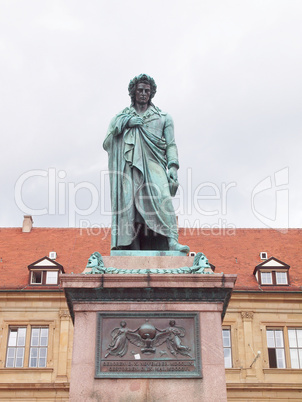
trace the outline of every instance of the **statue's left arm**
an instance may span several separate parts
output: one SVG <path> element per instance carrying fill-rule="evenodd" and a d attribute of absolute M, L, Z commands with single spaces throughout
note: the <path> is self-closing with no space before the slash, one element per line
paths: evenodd
<path fill-rule="evenodd" d="M 166 117 L 164 127 L 164 132 L 163 132 L 167 147 L 166 154 L 168 170 L 173 164 L 177 169 L 179 168 L 178 153 L 177 147 L 175 142 L 174 133 L 174 125 L 172 117 L 168 114 L 164 117 Z"/>
<path fill-rule="evenodd" d="M 179 167 L 178 154 L 177 146 L 176 145 L 174 135 L 174 125 L 172 117 L 168 114 L 164 117 L 166 117 L 164 127 L 164 132 L 163 132 L 167 147 L 166 150 L 167 166 L 169 171 L 169 175 L 173 180 L 177 181 L 177 171 Z"/>

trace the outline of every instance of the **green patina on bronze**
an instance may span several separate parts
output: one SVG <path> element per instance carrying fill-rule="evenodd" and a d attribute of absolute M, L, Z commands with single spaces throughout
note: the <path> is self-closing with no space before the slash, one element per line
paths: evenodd
<path fill-rule="evenodd" d="M 138 312 L 130 313 L 126 312 L 120 313 L 103 312 L 98 313 L 96 359 L 96 378 L 202 378 L 202 370 L 200 339 L 200 322 L 198 313 L 183 313 L 146 311 L 142 313 Z M 138 360 L 133 356 L 139 356 Z"/>
<path fill-rule="evenodd" d="M 164 268 L 138 269 L 127 269 L 119 268 L 105 267 L 101 254 L 98 252 L 94 252 L 89 258 L 86 268 L 91 268 L 91 272 L 86 272 L 86 274 L 210 274 L 214 272 L 205 272 L 205 269 L 211 269 L 211 267 L 206 256 L 201 252 L 197 253 L 194 259 L 192 267 L 170 268 L 162 269 Z"/>
<path fill-rule="evenodd" d="M 153 78 L 145 74 L 141 74 L 130 81 L 128 89 L 132 104 L 112 119 L 103 146 L 108 153 L 111 194 L 112 217 L 111 244 L 111 249 L 152 250 L 173 250 L 188 253 L 190 247 L 179 244 L 175 212 L 172 203 L 171 196 L 175 196 L 178 186 L 177 171 L 179 167 L 178 154 L 174 136 L 174 126 L 171 116 L 163 112 L 151 102 L 156 92 L 157 87 Z"/>

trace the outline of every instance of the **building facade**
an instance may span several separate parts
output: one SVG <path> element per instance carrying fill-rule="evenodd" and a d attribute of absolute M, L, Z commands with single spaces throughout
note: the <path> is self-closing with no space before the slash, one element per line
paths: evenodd
<path fill-rule="evenodd" d="M 224 346 L 228 401 L 279 401 L 302 400 L 302 296 L 301 243 L 302 229 L 291 229 L 285 232 L 267 229 L 238 229 L 227 232 L 213 232 L 195 229 L 180 229 L 180 241 L 189 245 L 192 251 L 202 251 L 216 268 L 215 272 L 237 275 L 237 281 L 223 323 L 222 337 Z M 110 255 L 110 230 L 88 229 L 32 228 L 26 219 L 23 228 L 0 228 L 0 401 L 67 401 L 69 397 L 69 378 L 72 359 L 73 325 L 63 291 L 60 286 L 59 275 L 66 273 L 81 273 L 85 269 L 89 255 L 98 250 L 103 255 Z"/>

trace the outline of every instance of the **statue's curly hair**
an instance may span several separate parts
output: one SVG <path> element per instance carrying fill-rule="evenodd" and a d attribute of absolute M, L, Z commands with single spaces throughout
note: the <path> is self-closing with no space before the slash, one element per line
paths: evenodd
<path fill-rule="evenodd" d="M 149 104 L 150 104 L 152 99 L 154 96 L 156 92 L 157 88 L 156 84 L 153 78 L 145 74 L 140 74 L 132 79 L 129 84 L 128 89 L 129 95 L 131 98 L 131 104 L 134 105 L 135 103 L 135 95 L 136 87 L 138 83 L 145 83 L 150 85 L 151 91 L 150 95 Z"/>
<path fill-rule="evenodd" d="M 195 256 L 194 258 L 193 265 L 194 266 L 198 266 L 200 262 L 201 257 L 205 257 L 203 258 L 206 259 L 206 257 L 202 252 L 198 252 Z"/>
<path fill-rule="evenodd" d="M 98 262 L 98 266 L 104 266 L 104 261 L 103 263 L 102 255 L 98 252 L 94 252 L 93 255 L 95 255 L 97 258 Z"/>

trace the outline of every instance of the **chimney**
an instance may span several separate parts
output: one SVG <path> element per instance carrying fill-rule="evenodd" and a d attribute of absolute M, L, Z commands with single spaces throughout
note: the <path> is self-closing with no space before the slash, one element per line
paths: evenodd
<path fill-rule="evenodd" d="M 24 215 L 23 225 L 22 230 L 22 232 L 28 233 L 31 232 L 32 227 L 33 223 L 33 220 L 31 215 Z"/>

